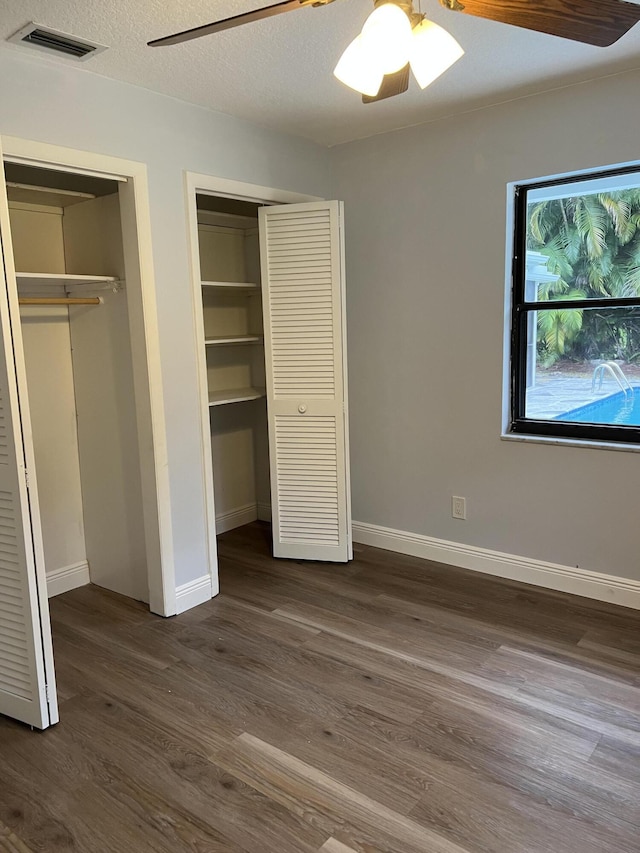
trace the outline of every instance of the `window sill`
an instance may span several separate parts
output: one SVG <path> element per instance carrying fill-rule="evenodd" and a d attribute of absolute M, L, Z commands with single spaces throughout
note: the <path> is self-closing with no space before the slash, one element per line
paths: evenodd
<path fill-rule="evenodd" d="M 554 436 L 544 436 L 509 433 L 502 433 L 500 439 L 506 441 L 577 447 L 590 449 L 618 451 L 640 453 L 640 444 L 597 441 Z"/>

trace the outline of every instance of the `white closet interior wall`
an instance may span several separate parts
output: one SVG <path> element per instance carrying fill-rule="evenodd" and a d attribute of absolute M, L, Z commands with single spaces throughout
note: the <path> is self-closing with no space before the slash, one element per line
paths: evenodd
<path fill-rule="evenodd" d="M 139 600 L 149 600 L 135 403 L 126 292 L 103 287 L 75 286 L 72 296 L 101 296 L 101 305 L 59 306 L 21 306 L 28 389 L 35 449 L 38 488 L 47 573 L 52 574 L 87 563 L 92 582 Z M 110 186 L 110 194 L 78 199 L 9 186 L 8 190 L 16 272 L 97 276 L 112 276 L 123 283 L 125 278 L 118 190 Z M 20 295 L 63 296 L 70 288 L 64 284 L 28 284 L 18 276 Z M 55 203 L 44 204 L 49 196 Z"/>
<path fill-rule="evenodd" d="M 268 522 L 271 518 L 271 511 L 269 451 L 268 424 L 266 412 L 266 397 L 261 399 L 259 408 L 254 419 L 253 428 L 255 459 L 255 484 L 257 507 L 257 517 Z M 256 222 L 256 226 L 246 232 L 245 243 L 245 255 L 247 270 L 247 274 L 249 281 L 261 282 L 259 234 Z M 262 388 L 267 384 L 264 375 L 264 348 L 259 348 L 258 353 L 260 360 Z M 262 300 L 258 298 L 255 302 L 255 310 L 260 311 L 258 321 L 262 331 Z"/>
<path fill-rule="evenodd" d="M 213 474 L 217 532 L 222 532 L 260 517 L 268 519 L 270 496 L 267 422 L 264 389 L 265 383 L 259 248 L 257 225 L 257 204 L 252 211 L 244 210 L 242 215 L 198 208 L 198 226 L 206 354 L 209 392 Z M 256 339 L 246 343 L 237 342 L 242 336 Z M 207 197 L 207 208 L 215 207 L 215 201 Z M 246 288 L 225 285 L 254 285 Z"/>
<path fill-rule="evenodd" d="M 47 573 L 88 569 L 84 528 L 73 371 L 68 310 L 65 306 L 21 306 L 22 328 L 37 474 L 38 489 Z"/>

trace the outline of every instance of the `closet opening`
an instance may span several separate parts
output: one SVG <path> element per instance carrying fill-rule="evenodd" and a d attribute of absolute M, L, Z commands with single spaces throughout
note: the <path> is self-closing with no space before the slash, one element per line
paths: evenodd
<path fill-rule="evenodd" d="M 204 507 L 207 523 L 211 595 L 219 591 L 217 535 L 259 520 L 271 523 L 269 551 L 276 558 L 315 561 L 346 562 L 352 558 L 348 440 L 343 203 L 217 177 L 185 173 L 190 240 L 195 334 L 199 342 L 198 375 L 200 388 Z M 241 543 L 243 534 L 236 534 L 232 541 Z"/>
<path fill-rule="evenodd" d="M 206 369 L 206 390 L 208 401 L 216 535 L 259 519 L 270 520 L 269 446 L 267 422 L 264 340 L 258 223 L 258 210 L 262 205 L 253 201 L 196 193 L 197 237 L 202 313 L 202 344 Z"/>
<path fill-rule="evenodd" d="M 4 168 L 19 306 L 29 411 L 36 470 L 29 473 L 30 489 L 36 484 L 49 596 L 90 582 L 139 601 L 150 602 L 150 575 L 161 578 L 158 507 L 144 504 L 150 467 L 155 465 L 149 410 L 149 378 L 141 368 L 140 348 L 144 351 L 145 335 L 141 323 L 140 269 L 131 269 L 134 218 L 123 216 L 122 193 L 132 191 L 127 180 L 15 162 L 7 157 Z"/>

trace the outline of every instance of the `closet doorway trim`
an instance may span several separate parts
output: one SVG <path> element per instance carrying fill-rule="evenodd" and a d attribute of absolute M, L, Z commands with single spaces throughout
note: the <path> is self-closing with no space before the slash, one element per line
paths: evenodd
<path fill-rule="evenodd" d="M 185 171 L 185 198 L 189 237 L 190 272 L 192 283 L 192 304 L 195 341 L 203 341 L 205 336 L 200 269 L 196 194 L 230 198 L 262 204 L 285 204 L 323 201 L 321 197 L 214 176 Z M 216 537 L 216 519 L 214 499 L 213 473 L 206 356 L 201 346 L 198 351 L 198 380 L 201 416 L 200 423 L 203 481 L 204 509 L 207 533 L 207 549 L 212 598 L 219 593 L 218 567 Z"/>
<path fill-rule="evenodd" d="M 131 335 L 134 370 L 141 382 L 135 381 L 136 392 L 141 384 L 147 400 L 136 400 L 136 408 L 151 434 L 153 462 L 142 463 L 143 501 L 145 505 L 145 537 L 148 561 L 149 605 L 151 611 L 165 617 L 176 614 L 176 593 L 167 445 L 160 357 L 157 309 L 153 263 L 147 169 L 145 164 L 96 153 L 72 149 L 9 136 L 2 136 L 2 146 L 5 160 L 54 170 L 87 174 L 121 182 L 120 197 L 121 213 L 124 229 L 133 239 L 125 241 L 125 261 L 128 277 L 128 288 L 138 297 L 136 306 L 128 303 L 134 331 Z M 136 356 L 136 342 L 144 340 L 144 352 Z"/>

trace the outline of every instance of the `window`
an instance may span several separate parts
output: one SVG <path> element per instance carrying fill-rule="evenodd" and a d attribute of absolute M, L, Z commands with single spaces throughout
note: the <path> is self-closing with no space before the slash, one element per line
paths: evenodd
<path fill-rule="evenodd" d="M 634 167 L 516 186 L 511 349 L 511 433 L 621 442 L 640 443 L 640 167 Z"/>

